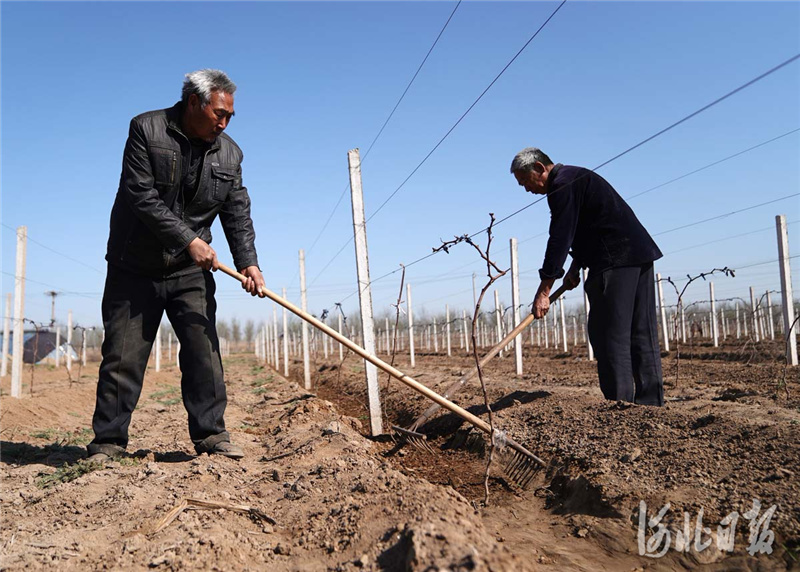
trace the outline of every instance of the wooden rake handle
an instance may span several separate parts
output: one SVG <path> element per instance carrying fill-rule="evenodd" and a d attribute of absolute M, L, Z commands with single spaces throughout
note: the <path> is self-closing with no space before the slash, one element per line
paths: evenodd
<path fill-rule="evenodd" d="M 392 376 L 407 386 L 457 415 L 488 434 L 492 434 L 490 425 L 478 417 L 438 394 L 412 378 L 368 352 L 347 338 L 303 310 L 269 290 L 262 287 L 259 291 L 259 295 L 269 299 L 290 311 L 313 326 L 325 333 L 361 357 Z M 219 270 L 243 283 L 246 279 L 244 275 L 220 263 Z"/>
<path fill-rule="evenodd" d="M 515 328 L 486 354 L 478 363 L 481 368 L 497 355 L 501 350 L 512 342 L 519 335 L 536 319 L 532 312 Z M 443 395 L 444 398 L 449 399 L 469 381 L 475 377 L 478 372 L 478 368 L 474 367 L 446 389 Z M 413 423 L 409 428 L 415 431 L 431 418 L 439 409 L 438 404 L 433 404 L 420 415 Z M 563 283 L 559 288 L 550 295 L 549 299 L 551 304 L 553 303 L 568 290 Z"/>

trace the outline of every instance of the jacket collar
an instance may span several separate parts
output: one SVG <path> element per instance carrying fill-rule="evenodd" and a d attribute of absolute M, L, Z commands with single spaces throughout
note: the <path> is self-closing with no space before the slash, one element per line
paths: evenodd
<path fill-rule="evenodd" d="M 553 166 L 553 167 L 549 173 L 546 185 L 546 193 L 549 194 L 553 189 L 553 181 L 556 177 L 559 170 L 564 164 L 558 163 Z"/>
<path fill-rule="evenodd" d="M 184 110 L 184 105 L 182 101 L 179 101 L 170 108 L 166 108 L 166 115 L 169 128 L 177 132 L 188 141 L 188 136 L 181 130 L 181 120 Z M 214 142 L 208 150 L 218 150 L 221 145 L 220 141 L 221 135 L 216 138 Z"/>

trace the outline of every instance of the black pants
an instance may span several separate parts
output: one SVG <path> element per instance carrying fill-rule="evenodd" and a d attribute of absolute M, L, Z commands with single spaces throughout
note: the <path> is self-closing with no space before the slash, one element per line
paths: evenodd
<path fill-rule="evenodd" d="M 588 322 L 589 338 L 595 352 L 601 389 L 606 399 L 632 402 L 649 405 L 663 406 L 663 385 L 655 303 L 653 263 L 646 265 L 612 268 L 589 277 L 584 286 L 590 303 Z"/>
<path fill-rule="evenodd" d="M 128 272 L 109 264 L 102 305 L 105 339 L 102 346 L 103 361 L 100 366 L 93 426 L 95 437 L 88 447 L 89 455 L 99 452 L 116 455 L 128 445 L 128 428 L 142 389 L 144 373 L 160 322 L 165 310 L 180 343 L 181 390 L 184 405 L 188 414 L 189 433 L 198 453 L 205 452 L 219 442 L 229 440 L 223 418 L 227 400 L 215 321 L 216 303 L 214 298 L 215 282 L 210 272 L 202 271 L 176 277 L 155 279 Z"/>

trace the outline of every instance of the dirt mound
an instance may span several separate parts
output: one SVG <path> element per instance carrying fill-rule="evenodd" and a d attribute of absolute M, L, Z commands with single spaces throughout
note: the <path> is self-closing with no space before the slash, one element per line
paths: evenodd
<path fill-rule="evenodd" d="M 220 457 L 194 456 L 185 426 L 185 413 L 175 398 L 179 395 L 175 370 L 150 374 L 131 428 L 131 454 L 100 470 L 76 469 L 86 441 L 94 394 L 93 382 L 86 378 L 71 388 L 53 371 L 32 397 L 16 401 L 3 396 L 3 438 L 0 449 L 2 569 L 160 569 L 246 570 L 353 569 L 417 570 L 436 569 L 519 569 L 516 558 L 487 531 L 471 504 L 451 488 L 443 488 L 398 470 L 377 454 L 378 445 L 362 437 L 358 420 L 340 415 L 332 404 L 307 393 L 248 359 L 233 358 L 225 363 L 229 387 L 228 428 L 248 455 L 240 462 Z M 274 519 L 275 524 L 231 510 L 185 510 L 170 524 L 154 535 L 157 523 L 186 497 L 250 506 Z"/>

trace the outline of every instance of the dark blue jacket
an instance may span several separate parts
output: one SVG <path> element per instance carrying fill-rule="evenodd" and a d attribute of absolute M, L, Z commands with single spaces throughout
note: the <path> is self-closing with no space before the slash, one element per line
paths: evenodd
<path fill-rule="evenodd" d="M 539 271 L 541 279 L 561 278 L 565 272 L 563 268 L 568 252 L 582 268 L 588 268 L 592 274 L 614 267 L 638 265 L 653 261 L 663 257 L 661 251 L 627 204 L 607 181 L 593 171 L 580 167 L 556 164 L 548 176 L 547 198 L 551 213 L 549 236 L 543 266 Z"/>

